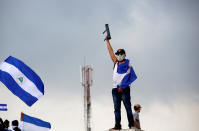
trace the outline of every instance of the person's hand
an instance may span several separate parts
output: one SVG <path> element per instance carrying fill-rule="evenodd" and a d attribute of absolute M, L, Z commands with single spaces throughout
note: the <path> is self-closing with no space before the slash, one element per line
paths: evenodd
<path fill-rule="evenodd" d="M 124 91 L 123 90 L 122 88 L 118 88 L 118 92 L 120 93 Z"/>
<path fill-rule="evenodd" d="M 108 41 L 109 41 L 108 36 L 106 36 L 105 40 Z"/>

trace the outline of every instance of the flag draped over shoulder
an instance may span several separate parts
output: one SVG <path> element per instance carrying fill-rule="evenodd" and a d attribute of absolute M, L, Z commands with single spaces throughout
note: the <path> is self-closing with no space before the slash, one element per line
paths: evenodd
<path fill-rule="evenodd" d="M 7 104 L 0 104 L 0 111 L 7 111 Z"/>
<path fill-rule="evenodd" d="M 116 88 L 120 88 L 124 89 L 133 83 L 137 78 L 137 77 L 131 64 L 130 65 L 130 61 L 127 59 L 125 59 L 125 62 L 119 65 L 118 66 L 117 62 L 114 68 L 113 77 L 113 87 Z"/>
<path fill-rule="evenodd" d="M 49 131 L 51 129 L 51 125 L 50 123 L 39 119 L 31 116 L 25 115 L 27 114 L 22 113 L 21 115 L 21 119 L 22 123 L 20 125 L 20 129 L 21 127 L 22 131 Z"/>
<path fill-rule="evenodd" d="M 0 80 L 13 94 L 17 96 L 24 102 L 29 106 L 32 106 L 40 97 L 44 95 L 44 85 L 42 81 L 38 75 L 29 67 L 21 61 L 11 56 L 9 56 L 5 61 L 0 64 Z"/>

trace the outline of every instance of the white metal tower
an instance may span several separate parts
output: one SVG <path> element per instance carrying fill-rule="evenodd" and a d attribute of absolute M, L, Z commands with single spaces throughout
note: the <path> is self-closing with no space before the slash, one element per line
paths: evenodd
<path fill-rule="evenodd" d="M 87 65 L 86 66 L 82 66 L 80 70 L 81 70 L 81 83 L 84 89 L 84 117 L 85 131 L 91 131 L 91 100 L 90 89 L 92 85 L 93 81 L 92 76 L 92 72 L 93 70 L 91 66 Z"/>

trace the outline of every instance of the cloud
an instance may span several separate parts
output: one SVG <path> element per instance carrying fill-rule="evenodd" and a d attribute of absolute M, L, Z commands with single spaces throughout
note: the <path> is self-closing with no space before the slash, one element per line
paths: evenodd
<path fill-rule="evenodd" d="M 143 128 L 147 130 L 156 131 L 160 130 L 163 131 L 169 131 L 167 130 L 174 131 L 178 131 L 182 130 L 187 129 L 194 131 L 198 131 L 197 122 L 199 120 L 197 116 L 197 115 L 199 112 L 199 105 L 198 101 L 195 101 L 188 98 L 181 97 L 177 99 L 179 100 L 173 100 L 169 105 L 164 103 L 164 101 L 159 101 L 153 102 L 145 108 L 143 108 L 143 113 L 139 116 L 141 116 L 141 120 L 143 125 Z"/>
<path fill-rule="evenodd" d="M 35 70 L 41 77 L 45 84 L 46 95 L 31 108 L 26 107 L 21 101 L 14 96 L 2 85 L 0 89 L 0 102 L 7 103 L 10 110 L 8 113 L 1 114 L 4 118 L 13 119 L 19 118 L 20 111 L 24 111 L 35 116 L 39 116 L 46 120 L 52 121 L 53 126 L 53 130 L 62 130 L 64 126 L 71 130 L 75 127 L 79 129 L 83 128 L 82 89 L 79 76 L 79 67 L 83 62 L 84 55 L 86 58 L 86 63 L 91 64 L 94 68 L 94 84 L 92 88 L 93 102 L 93 130 L 100 131 L 113 127 L 113 109 L 112 100 L 110 92 L 112 87 L 112 72 L 113 64 L 110 59 L 102 33 L 104 29 L 104 24 L 109 23 L 112 37 L 111 42 L 114 49 L 121 48 L 126 49 L 127 56 L 131 61 L 138 77 L 133 86 L 132 93 L 132 103 L 140 103 L 144 106 L 141 114 L 142 124 L 143 128 L 154 131 L 164 127 L 161 131 L 168 129 L 177 131 L 189 128 L 196 131 L 196 117 L 199 98 L 198 68 L 199 64 L 198 59 L 199 54 L 198 51 L 199 17 L 198 12 L 199 2 L 195 0 L 177 0 L 173 1 L 157 0 L 134 0 L 120 1 L 116 0 L 88 1 L 66 1 L 60 0 L 54 1 L 50 0 L 38 1 L 19 1 L 0 1 L 0 46 L 0 61 L 4 61 L 10 54 L 20 59 Z M 126 115 L 123 108 L 123 126 L 127 127 Z M 187 104 L 194 108 L 189 111 Z M 154 121 L 158 121 L 158 125 L 154 125 Z"/>

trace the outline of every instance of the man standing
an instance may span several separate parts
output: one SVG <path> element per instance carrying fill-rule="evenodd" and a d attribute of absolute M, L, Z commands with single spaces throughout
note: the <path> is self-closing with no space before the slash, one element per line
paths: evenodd
<path fill-rule="evenodd" d="M 134 107 L 135 113 L 133 114 L 134 116 L 134 120 L 135 126 L 137 129 L 141 129 L 139 117 L 139 114 L 141 110 L 141 106 L 139 104 L 135 104 Z"/>
<path fill-rule="evenodd" d="M 18 127 L 19 125 L 19 124 L 18 120 L 14 120 L 13 119 L 12 124 L 13 131 L 20 131 L 22 130 Z"/>
<path fill-rule="evenodd" d="M 9 130 L 9 126 L 10 122 L 6 119 L 4 122 L 4 127 L 5 125 L 4 131 L 12 131 L 10 130 Z"/>
<path fill-rule="evenodd" d="M 112 47 L 110 44 L 108 37 L 106 37 L 107 47 L 111 58 L 114 64 L 113 79 L 113 85 L 112 94 L 114 105 L 115 123 L 115 124 L 114 128 L 111 129 L 115 130 L 119 130 L 122 128 L 121 125 L 121 101 L 123 101 L 127 114 L 129 124 L 128 125 L 130 129 L 133 128 L 134 128 L 134 123 L 132 111 L 131 106 L 130 88 L 130 84 L 137 79 L 137 77 L 131 65 L 130 66 L 130 61 L 127 59 L 125 59 L 126 55 L 126 54 L 124 49 L 118 49 L 116 53 L 114 54 Z"/>

